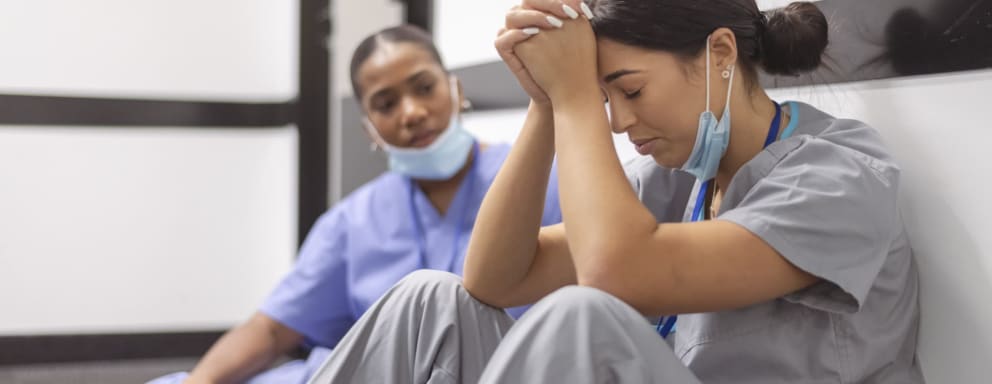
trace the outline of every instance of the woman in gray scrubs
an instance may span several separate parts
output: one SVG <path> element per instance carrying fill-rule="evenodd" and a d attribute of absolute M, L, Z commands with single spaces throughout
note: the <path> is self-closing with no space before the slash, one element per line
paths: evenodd
<path fill-rule="evenodd" d="M 442 272 L 416 272 L 397 285 L 360 320 L 317 374 L 314 382 L 467 383 L 923 383 L 915 351 L 919 315 L 917 272 L 896 203 L 901 173 L 876 131 L 861 122 L 836 118 L 803 103 L 772 101 L 758 83 L 758 72 L 793 75 L 817 69 L 827 42 L 827 19 L 812 3 L 798 3 L 762 14 L 753 0 L 564 1 L 528 0 L 509 12 L 495 46 L 532 99 L 523 131 L 482 205 L 466 257 L 464 281 Z M 541 209 L 552 160 L 557 155 L 563 224 L 540 228 Z M 621 166 L 611 141 L 610 132 L 626 133 L 643 157 Z M 535 302 L 535 306 L 515 324 L 499 309 Z M 608 99 L 609 118 L 601 103 Z"/>

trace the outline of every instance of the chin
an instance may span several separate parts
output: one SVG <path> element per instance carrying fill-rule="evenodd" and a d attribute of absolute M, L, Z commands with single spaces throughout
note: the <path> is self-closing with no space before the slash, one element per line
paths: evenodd
<path fill-rule="evenodd" d="M 659 165 L 663 167 L 675 169 L 679 169 L 685 162 L 685 160 L 681 160 L 673 159 L 663 154 L 658 154 L 656 153 L 651 155 L 654 161 Z"/>

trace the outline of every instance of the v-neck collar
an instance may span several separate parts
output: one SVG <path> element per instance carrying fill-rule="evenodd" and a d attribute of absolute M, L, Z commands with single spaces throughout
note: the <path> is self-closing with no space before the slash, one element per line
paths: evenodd
<path fill-rule="evenodd" d="M 479 174 L 482 167 L 483 150 L 480 145 L 472 160 L 477 163 L 470 164 L 469 167 L 473 167 L 475 171 L 469 171 L 460 183 L 454 196 L 449 204 L 443 217 L 437 209 L 430 201 L 424 192 L 413 180 L 408 178 L 407 181 L 414 190 L 414 204 L 416 204 L 416 210 L 421 217 L 417 218 L 424 224 L 434 224 L 440 222 L 449 222 L 460 219 L 456 216 L 465 216 L 468 214 L 465 210 L 464 206 L 469 203 L 468 199 L 472 197 L 467 195 L 471 185 L 470 183 L 475 183 L 479 178 Z"/>

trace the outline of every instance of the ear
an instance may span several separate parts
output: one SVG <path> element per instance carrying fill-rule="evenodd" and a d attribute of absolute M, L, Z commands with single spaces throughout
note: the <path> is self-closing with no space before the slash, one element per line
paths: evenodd
<path fill-rule="evenodd" d="M 466 99 L 463 84 L 458 77 L 453 75 L 449 75 L 449 81 L 455 82 L 455 89 L 457 89 L 458 95 L 458 103 L 455 107 L 462 111 L 469 109 L 472 104 Z"/>
<path fill-rule="evenodd" d="M 738 52 L 737 47 L 736 37 L 731 29 L 723 27 L 714 31 L 711 35 L 709 41 L 712 56 L 711 59 L 714 67 L 715 73 L 719 73 L 727 69 L 728 67 L 737 63 L 737 56 Z"/>

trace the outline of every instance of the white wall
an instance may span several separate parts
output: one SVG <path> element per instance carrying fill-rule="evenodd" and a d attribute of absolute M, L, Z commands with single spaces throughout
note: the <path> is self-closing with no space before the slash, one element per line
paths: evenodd
<path fill-rule="evenodd" d="M 296 249 L 297 136 L 293 127 L 239 129 L 184 127 L 68 127 L 0 126 L 0 300 L 4 305 L 0 335 L 17 334 L 153 331 L 223 328 L 245 319 L 292 262 Z M 296 96 L 298 1 L 94 0 L 34 0 L 0 2 L 0 63 L 0 93 L 264 102 L 285 101 Z"/>
<path fill-rule="evenodd" d="M 24 93 L 132 96 L 146 98 L 210 99 L 260 101 L 280 101 L 296 96 L 298 8 L 297 0 L 266 1 L 262 0 L 147 0 L 143 1 L 123 0 L 29 0 L 0 2 L 0 40 L 5 48 L 0 53 L 4 70 L 0 72 L 0 92 Z"/>
<path fill-rule="evenodd" d="M 493 46 L 497 31 L 504 26 L 505 14 L 512 6 L 520 4 L 520 0 L 498 0 L 476 1 L 452 0 L 436 0 L 434 4 L 435 8 L 435 41 L 449 67 L 454 68 L 500 60 Z"/>
<path fill-rule="evenodd" d="M 296 136 L 294 127 L 248 130 L 164 128 L 117 129 L 119 128 L 0 127 L 0 250 L 0 302 L 4 303 L 0 334 L 24 334 L 139 331 L 224 328 L 246 317 L 272 287 L 292 259 L 295 243 L 296 211 Z"/>

